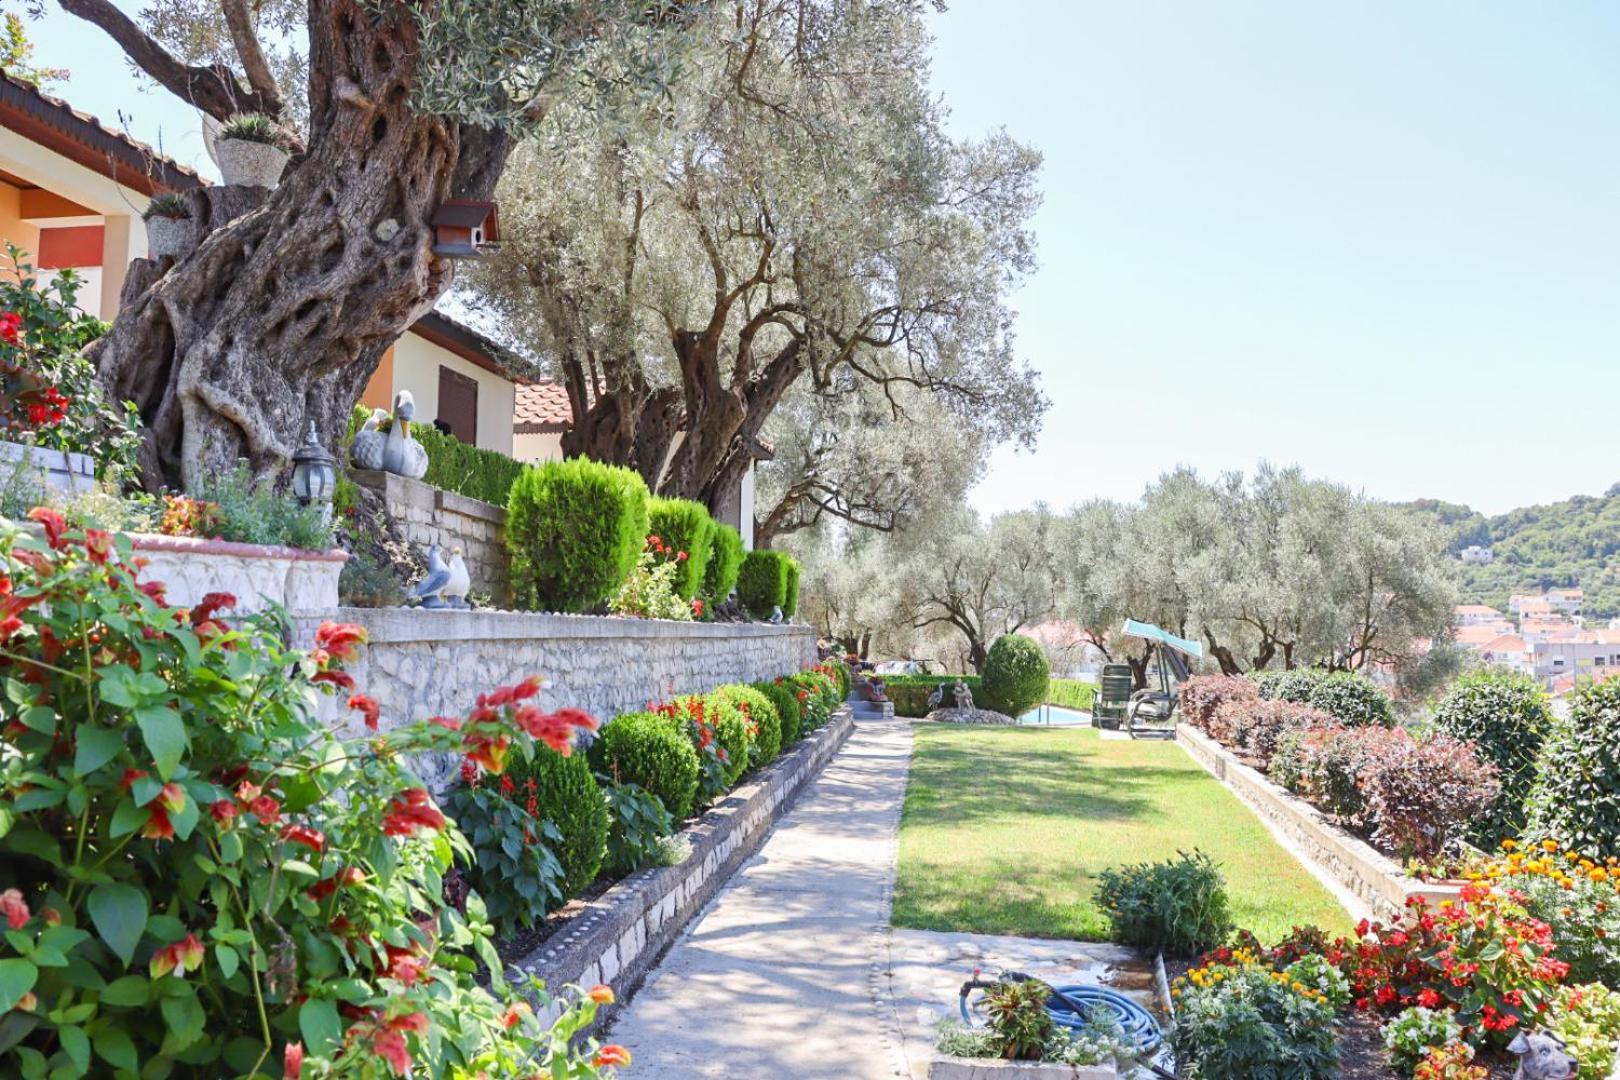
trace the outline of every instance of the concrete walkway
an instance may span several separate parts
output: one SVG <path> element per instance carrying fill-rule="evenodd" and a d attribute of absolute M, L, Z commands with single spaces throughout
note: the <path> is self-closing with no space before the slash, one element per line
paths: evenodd
<path fill-rule="evenodd" d="M 900 1074 L 898 1032 L 887 989 L 887 930 L 899 821 L 911 750 L 911 728 L 905 719 L 860 719 L 846 744 L 778 824 L 759 853 L 738 872 L 657 967 L 606 1037 L 633 1051 L 635 1080 L 676 1080 L 680 1078 L 782 1078 L 786 1080 L 889 1080 Z"/>

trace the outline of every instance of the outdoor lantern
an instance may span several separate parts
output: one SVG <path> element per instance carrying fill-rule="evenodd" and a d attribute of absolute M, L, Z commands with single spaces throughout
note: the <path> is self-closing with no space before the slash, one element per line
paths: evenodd
<path fill-rule="evenodd" d="M 332 499 L 336 483 L 336 459 L 319 444 L 314 424 L 311 420 L 305 442 L 293 455 L 294 465 L 292 479 L 293 492 L 302 506 L 316 504 L 320 506 L 323 520 L 330 521 Z"/>
<path fill-rule="evenodd" d="M 433 254 L 450 258 L 476 258 L 490 253 L 498 246 L 500 237 L 496 204 L 491 201 L 459 199 L 446 199 L 435 211 L 431 220 L 434 230 Z"/>

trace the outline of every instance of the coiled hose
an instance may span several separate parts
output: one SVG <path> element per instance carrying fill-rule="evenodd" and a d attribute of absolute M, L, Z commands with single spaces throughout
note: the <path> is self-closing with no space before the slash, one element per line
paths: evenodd
<path fill-rule="evenodd" d="M 1173 1078 L 1174 1074 L 1164 1070 L 1149 1060 L 1164 1043 L 1163 1031 L 1154 1016 L 1138 1002 L 1123 994 L 1103 987 L 1086 985 L 1049 986 L 1053 993 L 1046 1003 L 1047 1011 L 1057 1025 L 1075 1033 L 1115 1030 L 1133 1050 L 1139 1061 L 1159 1076 Z M 1006 971 L 999 980 L 988 981 L 980 979 L 976 971 L 975 978 L 963 984 L 959 996 L 959 1007 L 964 1023 L 971 1027 L 981 1024 L 972 1014 L 969 1003 L 971 991 L 986 989 L 1004 981 L 1038 981 L 1023 973 Z"/>

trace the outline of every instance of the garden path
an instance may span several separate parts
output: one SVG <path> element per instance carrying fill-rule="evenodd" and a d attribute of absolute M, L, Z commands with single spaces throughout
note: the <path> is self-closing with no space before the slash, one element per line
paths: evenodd
<path fill-rule="evenodd" d="M 846 744 L 776 826 L 759 852 L 732 878 L 648 978 L 607 1036 L 632 1050 L 636 1080 L 715 1077 L 808 1080 L 891 1080 L 899 1074 L 900 1048 L 887 990 L 887 931 L 900 811 L 905 792 L 912 737 L 906 719 L 860 719 Z"/>

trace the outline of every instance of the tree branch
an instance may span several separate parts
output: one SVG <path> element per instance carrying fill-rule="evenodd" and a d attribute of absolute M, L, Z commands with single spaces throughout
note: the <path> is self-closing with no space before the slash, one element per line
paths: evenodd
<path fill-rule="evenodd" d="M 274 115 L 279 115 L 283 107 L 282 96 L 256 33 L 246 0 L 221 0 L 224 18 L 236 52 L 241 61 L 249 84 L 265 101 Z"/>

